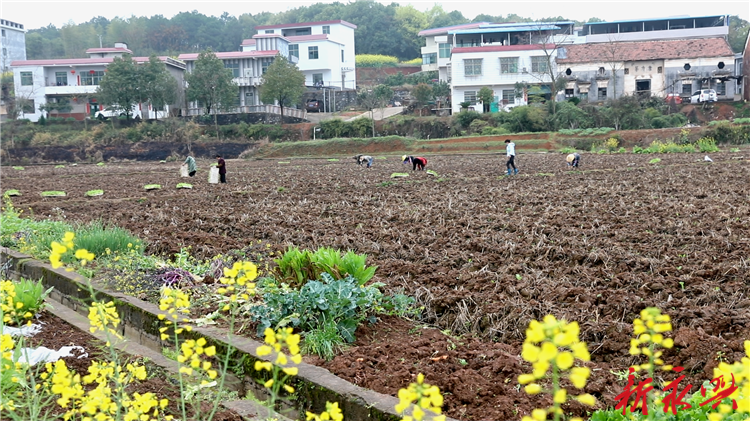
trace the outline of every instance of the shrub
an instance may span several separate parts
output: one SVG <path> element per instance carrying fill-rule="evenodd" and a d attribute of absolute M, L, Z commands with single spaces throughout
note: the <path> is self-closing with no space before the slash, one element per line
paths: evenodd
<path fill-rule="evenodd" d="M 469 131 L 472 133 L 483 133 L 484 129 L 487 128 L 488 124 L 487 122 L 480 119 L 474 119 L 469 125 Z"/>
<path fill-rule="evenodd" d="M 326 272 L 336 279 L 340 279 L 346 276 L 352 276 L 360 286 L 366 284 L 374 275 L 377 266 L 366 267 L 365 263 L 367 258 L 366 254 L 357 254 L 352 251 L 348 251 L 343 254 L 337 249 L 323 247 L 314 252 L 290 246 L 280 259 L 273 259 L 277 266 L 277 273 L 279 281 L 288 282 L 293 286 L 298 288 L 303 285 L 309 280 L 320 278 Z"/>
<path fill-rule="evenodd" d="M 488 126 L 482 128 L 481 134 L 486 136 L 490 136 L 505 135 L 510 133 L 506 128 L 502 127 L 492 127 Z"/>
<path fill-rule="evenodd" d="M 477 111 L 463 110 L 456 115 L 455 115 L 454 119 L 458 122 L 461 127 L 468 128 L 473 121 L 480 118 L 481 116 Z"/>
<path fill-rule="evenodd" d="M 64 119 L 66 120 L 64 121 L 69 122 L 73 122 L 78 121 L 73 117 L 68 117 Z"/>
<path fill-rule="evenodd" d="M 719 148 L 716 146 L 716 142 L 713 138 L 707 137 L 702 137 L 696 141 L 695 145 L 701 153 L 718 152 Z"/>
<path fill-rule="evenodd" d="M 597 153 L 612 153 L 618 150 L 619 144 L 618 139 L 614 137 L 610 137 L 609 139 L 602 141 L 598 141 L 593 144 L 591 151 Z"/>
<path fill-rule="evenodd" d="M 394 56 L 381 55 L 373 54 L 360 54 L 355 56 L 355 63 L 357 67 L 395 67 L 398 63 L 398 58 Z"/>
<path fill-rule="evenodd" d="M 99 256 L 107 254 L 107 250 L 113 253 L 127 253 L 131 249 L 135 250 L 140 253 L 144 248 L 143 242 L 138 238 L 123 228 L 112 226 L 106 226 L 102 221 L 93 221 L 87 225 L 80 227 L 77 231 L 75 245 L 79 248 L 83 248 Z"/>

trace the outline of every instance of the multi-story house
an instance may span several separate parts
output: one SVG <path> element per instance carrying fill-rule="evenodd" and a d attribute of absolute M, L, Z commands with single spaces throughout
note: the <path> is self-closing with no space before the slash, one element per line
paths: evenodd
<path fill-rule="evenodd" d="M 9 71 L 11 62 L 15 60 L 26 60 L 25 30 L 24 25 L 9 21 L 4 19 L 0 19 L 0 29 L 1 33 L 0 42 L 2 52 L 0 56 L 0 71 L 5 72 Z"/>
<path fill-rule="evenodd" d="M 324 21 L 274 25 L 256 26 L 258 33 L 251 39 L 242 41 L 242 51 L 263 51 L 259 41 L 262 36 L 274 36 L 281 37 L 288 41 L 288 52 L 285 56 L 297 58 L 297 67 L 306 75 L 306 85 L 313 87 L 326 87 L 338 89 L 356 89 L 355 53 L 354 32 L 356 25 L 342 20 Z"/>
<path fill-rule="evenodd" d="M 687 17 L 591 23 L 584 25 L 579 35 L 586 43 L 565 46 L 565 55 L 557 58 L 558 68 L 567 80 L 564 97 L 577 97 L 591 101 L 602 101 L 628 95 L 664 97 L 668 94 L 677 94 L 687 99 L 698 89 L 715 89 L 719 99 L 739 99 L 739 91 L 736 58 L 727 41 L 728 29 L 728 16 L 708 16 L 692 18 Z"/>
<path fill-rule="evenodd" d="M 483 25 L 488 25 L 490 22 L 479 22 L 438 28 L 427 29 L 420 31 L 417 35 L 425 37 L 425 46 L 421 48 L 422 60 L 422 71 L 438 71 L 439 81 L 450 82 L 449 77 L 448 67 L 451 57 L 451 52 L 453 45 L 449 40 L 449 31 L 465 29 L 476 29 Z"/>
<path fill-rule="evenodd" d="M 529 90 L 558 100 L 574 96 L 593 101 L 616 98 L 625 95 L 651 95 L 664 97 L 668 93 L 678 93 L 688 96 L 696 89 L 715 88 L 720 98 L 735 99 L 741 91 L 736 81 L 742 77 L 736 68 L 736 60 L 727 42 L 728 16 L 707 16 L 589 23 L 578 29 L 570 22 L 505 23 L 501 24 L 479 23 L 432 29 L 419 32 L 427 38 L 423 51 L 423 70 L 438 70 L 440 79 L 451 83 L 452 111 L 458 111 L 462 102 L 477 104 L 477 93 L 483 86 L 492 89 L 495 97 L 491 109 L 527 104 Z M 559 83 L 563 79 L 564 89 L 551 93 L 552 79 Z M 474 109 L 481 112 L 485 107 L 475 104 Z"/>
<path fill-rule="evenodd" d="M 447 39 L 450 49 L 449 60 L 446 64 L 447 79 L 451 86 L 451 107 L 454 112 L 460 111 L 461 103 L 468 103 L 481 113 L 485 107 L 478 104 L 477 94 L 482 87 L 488 87 L 494 91 L 494 101 L 487 108 L 494 111 L 498 108 L 526 104 L 529 89 L 537 90 L 541 95 L 550 95 L 550 85 L 557 70 L 555 62 L 560 46 L 575 42 L 574 22 L 543 22 L 483 24 L 476 28 L 462 28 L 448 30 Z"/>
<path fill-rule="evenodd" d="M 257 49 L 231 52 L 219 52 L 214 54 L 224 62 L 224 67 L 231 70 L 233 75 L 233 81 L 239 88 L 239 94 L 235 104 L 238 111 L 250 111 L 261 104 L 258 87 L 261 83 L 262 76 L 273 62 L 277 55 L 288 56 L 289 46 L 288 40 L 278 35 L 256 35 L 253 40 L 256 44 Z M 178 55 L 180 60 L 186 63 L 186 69 L 188 73 L 192 72 L 199 56 L 198 52 Z M 203 111 L 197 102 L 190 102 L 186 114 L 193 115 L 201 114 Z"/>
<path fill-rule="evenodd" d="M 79 120 L 89 117 L 95 117 L 102 112 L 105 116 L 107 105 L 99 103 L 96 98 L 96 92 L 109 64 L 117 57 L 132 53 L 124 43 L 116 43 L 114 48 L 93 48 L 86 50 L 89 58 L 27 60 L 12 61 L 11 66 L 13 70 L 16 99 L 22 109 L 19 118 L 25 118 L 35 122 L 44 114 L 39 107 L 48 103 L 63 103 L 66 105 L 52 115 L 62 117 L 73 117 Z M 162 118 L 169 115 L 169 106 L 163 110 L 155 110 L 148 104 L 139 104 L 134 107 L 132 116 L 143 118 Z M 159 57 L 165 64 L 169 72 L 177 81 L 180 87 L 184 86 L 184 63 L 169 57 Z M 149 57 L 131 57 L 138 63 L 148 62 Z"/>
<path fill-rule="evenodd" d="M 15 60 L 26 60 L 25 33 L 24 25 L 9 21 L 4 19 L 0 19 L 0 29 L 1 33 L 0 42 L 1 51 L 0 60 L 0 73 L 4 73 L 10 70 L 10 63 Z M 10 90 L 4 89 L 0 98 L 0 121 L 4 121 L 7 117 L 8 110 L 7 108 L 6 99 L 10 100 L 10 98 L 5 98 L 10 94 Z"/>

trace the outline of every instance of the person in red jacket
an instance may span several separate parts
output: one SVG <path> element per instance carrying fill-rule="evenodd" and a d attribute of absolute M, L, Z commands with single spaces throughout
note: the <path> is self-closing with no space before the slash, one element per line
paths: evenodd
<path fill-rule="evenodd" d="M 420 170 L 420 171 L 424 170 L 427 164 L 427 159 L 423 157 L 416 157 L 404 155 L 402 157 L 402 161 L 404 164 L 411 163 L 413 164 L 413 170 Z"/>

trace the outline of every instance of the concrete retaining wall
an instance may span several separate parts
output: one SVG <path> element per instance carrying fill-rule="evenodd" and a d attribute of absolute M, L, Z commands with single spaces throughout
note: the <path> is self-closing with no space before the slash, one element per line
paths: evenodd
<path fill-rule="evenodd" d="M 7 279 L 25 278 L 34 280 L 41 279 L 47 288 L 54 287 L 51 297 L 83 315 L 88 313 L 88 304 L 94 299 L 101 301 L 114 301 L 122 322 L 121 331 L 128 339 L 160 352 L 169 343 L 161 341 L 159 329 L 164 324 L 157 318 L 161 312 L 158 306 L 124 294 L 108 290 L 97 285 L 90 284 L 88 279 L 63 269 L 54 269 L 48 264 L 35 260 L 30 256 L 0 246 L 0 263 L 3 277 Z M 299 374 L 291 383 L 297 391 L 288 403 L 301 415 L 307 410 L 318 413 L 325 410 L 326 401 L 338 402 L 347 420 L 400 420 L 393 407 L 399 402 L 397 398 L 359 387 L 337 377 L 324 368 L 302 363 L 299 367 Z M 256 360 L 271 360 L 257 356 L 256 349 L 261 343 L 245 337 L 231 336 L 225 328 L 193 327 L 193 331 L 182 336 L 187 339 L 201 336 L 217 348 L 217 358 L 225 352 L 230 343 L 239 353 L 231 357 L 236 362 L 243 358 L 244 374 L 240 390 L 262 391 L 257 384 L 268 372 L 257 373 L 253 368 Z"/>

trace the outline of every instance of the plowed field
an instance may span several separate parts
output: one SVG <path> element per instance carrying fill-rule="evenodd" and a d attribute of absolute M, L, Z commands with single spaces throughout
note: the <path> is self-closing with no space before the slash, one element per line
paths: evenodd
<path fill-rule="evenodd" d="M 48 166 L 27 167 L 24 172 L 3 168 L 2 189 L 19 189 L 24 195 L 13 200 L 18 209 L 30 209 L 35 217 L 86 221 L 98 218 L 127 228 L 148 242 L 151 253 L 172 253 L 187 245 L 204 258 L 263 239 L 279 251 L 291 244 L 306 248 L 330 246 L 369 254 L 368 263 L 379 265 L 375 280 L 416 297 L 424 309 L 422 321 L 439 329 L 390 318 L 358 330 L 358 342 L 343 355 L 322 366 L 359 385 L 392 394 L 422 372 L 446 393 L 447 415 L 463 419 L 515 420 L 543 402 L 518 390 L 516 376 L 530 369 L 518 356 L 527 324 L 550 313 L 581 324 L 581 335 L 591 349 L 593 374 L 586 391 L 595 395 L 603 406 L 612 406 L 625 383 L 614 374 L 639 361 L 628 354 L 632 320 L 645 306 L 657 306 L 673 317 L 675 348 L 666 353 L 665 363 L 684 367 L 694 392 L 720 361 L 738 361 L 742 355 L 742 340 L 750 338 L 750 282 L 747 277 L 750 248 L 750 168 L 742 154 L 711 154 L 715 162 L 703 162 L 703 154 L 660 155 L 584 155 L 580 171 L 569 170 L 560 154 L 521 154 L 519 176 L 501 177 L 505 157 L 494 155 L 429 157 L 428 168 L 438 172 L 440 177 L 408 170 L 409 178 L 390 179 L 391 172 L 408 172 L 397 158 L 377 159 L 372 169 L 357 166 L 353 160 L 228 161 L 228 185 L 208 185 L 204 170 L 192 182 L 193 190 L 177 190 L 178 164 L 139 163 L 55 168 Z M 44 190 L 65 190 L 68 197 L 42 199 L 38 193 Z M 105 196 L 85 198 L 85 191 L 103 188 Z M 163 189 L 145 192 L 143 184 L 161 183 Z M 582 408 L 571 407 L 573 413 L 586 414 Z"/>

